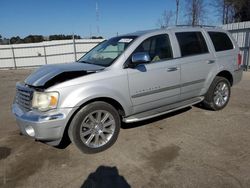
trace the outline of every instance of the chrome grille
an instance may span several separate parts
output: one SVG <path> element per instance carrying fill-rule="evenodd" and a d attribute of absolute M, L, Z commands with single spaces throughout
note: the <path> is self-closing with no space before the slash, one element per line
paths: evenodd
<path fill-rule="evenodd" d="M 16 100 L 15 100 L 18 105 L 26 110 L 30 110 L 31 108 L 32 99 L 33 95 L 33 90 L 30 88 L 24 85 L 18 84 L 17 83 L 16 90 Z"/>

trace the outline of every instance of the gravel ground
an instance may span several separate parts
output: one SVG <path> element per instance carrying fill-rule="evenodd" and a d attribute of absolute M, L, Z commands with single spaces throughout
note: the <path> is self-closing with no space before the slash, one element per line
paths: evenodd
<path fill-rule="evenodd" d="M 125 187 L 143 187 L 147 188 L 160 187 L 186 187 L 194 188 L 199 187 L 203 188 L 212 187 L 250 187 L 250 72 L 245 72 L 243 79 L 240 83 L 232 88 L 231 100 L 224 110 L 216 112 L 204 110 L 197 107 L 192 107 L 151 120 L 133 124 L 123 125 L 117 141 L 111 148 L 101 153 L 92 155 L 82 154 L 72 143 L 66 149 L 58 149 L 19 135 L 14 119 L 10 112 L 11 105 L 15 92 L 15 82 L 22 80 L 33 70 L 0 70 L 0 178 L 0 187 L 82 187 L 88 187 L 91 183 L 97 187 Z"/>

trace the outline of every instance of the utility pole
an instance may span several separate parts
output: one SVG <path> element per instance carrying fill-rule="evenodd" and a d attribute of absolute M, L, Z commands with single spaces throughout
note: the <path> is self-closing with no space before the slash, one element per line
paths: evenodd
<path fill-rule="evenodd" d="M 97 35 L 100 36 L 100 32 L 99 23 L 99 15 L 100 17 L 99 13 L 99 9 L 98 0 L 96 2 L 96 23 Z"/>
<path fill-rule="evenodd" d="M 179 9 L 179 0 L 176 0 L 176 18 L 175 25 L 178 25 L 178 21 Z"/>
<path fill-rule="evenodd" d="M 92 36 L 92 27 L 90 23 L 89 28 L 89 38 L 93 37 Z"/>

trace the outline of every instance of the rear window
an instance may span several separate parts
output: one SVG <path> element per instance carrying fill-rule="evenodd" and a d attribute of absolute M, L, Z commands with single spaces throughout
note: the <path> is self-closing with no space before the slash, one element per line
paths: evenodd
<path fill-rule="evenodd" d="M 209 35 L 213 43 L 215 50 L 216 52 L 221 51 L 230 50 L 234 48 L 232 42 L 226 33 L 218 32 L 208 32 Z"/>
<path fill-rule="evenodd" d="M 182 57 L 193 55 L 197 55 L 201 54 L 208 53 L 208 50 L 207 45 L 203 36 L 201 32 L 177 32 L 176 35 L 180 48 Z"/>

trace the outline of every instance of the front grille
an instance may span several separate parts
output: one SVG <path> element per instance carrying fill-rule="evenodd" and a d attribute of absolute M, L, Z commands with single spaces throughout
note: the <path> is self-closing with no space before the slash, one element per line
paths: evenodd
<path fill-rule="evenodd" d="M 30 110 L 31 108 L 32 99 L 33 95 L 33 90 L 27 86 L 19 84 L 17 84 L 16 89 L 16 102 L 18 105 L 26 110 Z"/>

